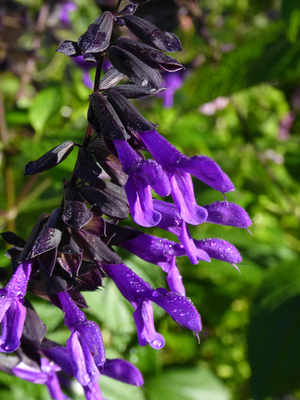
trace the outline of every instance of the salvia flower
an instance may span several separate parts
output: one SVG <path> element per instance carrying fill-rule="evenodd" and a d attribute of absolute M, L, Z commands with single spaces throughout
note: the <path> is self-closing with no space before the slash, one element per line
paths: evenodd
<path fill-rule="evenodd" d="M 70 337 L 67 342 L 67 348 L 74 374 L 79 382 L 84 386 L 88 385 L 89 383 L 97 381 L 100 376 L 98 368 L 105 363 L 105 353 L 103 341 L 100 329 L 95 322 L 87 321 L 84 314 L 74 303 L 67 292 L 57 294 L 65 314 L 65 323 L 72 332 Z"/>
<path fill-rule="evenodd" d="M 26 309 L 23 304 L 24 302 L 24 297 L 26 293 L 28 280 L 29 280 L 32 266 L 32 262 L 30 260 L 24 262 L 19 265 L 16 271 L 6 287 L 0 290 L 0 321 L 1 325 L 0 350 L 3 352 L 9 353 L 17 350 L 20 345 L 20 339 L 22 334 L 26 313 Z"/>

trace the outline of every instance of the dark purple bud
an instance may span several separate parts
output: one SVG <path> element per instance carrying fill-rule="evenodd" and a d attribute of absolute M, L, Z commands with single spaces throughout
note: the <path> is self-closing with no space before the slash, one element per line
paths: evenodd
<path fill-rule="evenodd" d="M 63 226 L 62 216 L 63 210 L 62 208 L 56 208 L 52 213 L 46 224 L 44 225 L 42 230 L 39 234 L 34 243 L 32 247 L 31 258 L 35 257 L 50 250 L 57 248 L 60 242 Z"/>
<path fill-rule="evenodd" d="M 83 186 L 80 190 L 83 197 L 92 205 L 96 205 L 99 212 L 113 218 L 125 219 L 128 218 L 129 209 L 127 200 L 125 196 L 120 197 L 120 194 L 116 192 L 116 194 L 108 188 L 100 190 L 96 188 L 89 186 Z M 120 187 L 115 185 L 121 191 L 125 193 L 124 189 Z"/>
<path fill-rule="evenodd" d="M 154 25 L 147 21 L 141 18 L 131 15 L 125 15 L 121 17 L 125 22 L 128 29 L 142 41 L 158 49 L 166 52 L 170 52 L 181 51 L 181 45 L 179 40 L 175 34 L 163 31 L 159 29 Z"/>
<path fill-rule="evenodd" d="M 150 88 L 159 89 L 162 81 L 162 77 L 158 71 L 154 70 L 131 53 L 116 46 L 110 46 L 108 50 L 110 60 L 114 67 L 126 75 L 134 83 L 146 88 Z"/>
<path fill-rule="evenodd" d="M 71 235 L 69 231 L 70 230 L 65 229 L 64 228 L 62 237 L 58 247 L 58 252 L 64 253 L 67 254 L 79 254 L 83 252 L 83 251 L 77 244 L 74 239 Z"/>
<path fill-rule="evenodd" d="M 72 235 L 76 241 L 79 246 L 84 250 L 85 258 L 95 262 L 95 263 L 99 263 L 102 261 L 109 263 L 117 263 L 121 262 L 121 257 L 111 250 L 103 243 L 99 237 L 86 233 L 81 230 L 79 231 L 72 228 Z"/>
<path fill-rule="evenodd" d="M 89 222 L 82 227 L 82 231 L 83 230 L 88 233 L 92 234 L 96 236 L 105 236 L 106 234 L 106 225 L 105 221 L 102 217 L 97 211 L 97 207 L 93 206 L 90 209 L 92 213 L 92 217 Z"/>
<path fill-rule="evenodd" d="M 61 163 L 71 152 L 74 146 L 74 143 L 70 141 L 67 141 L 54 148 L 45 154 L 37 160 L 27 163 L 25 167 L 25 171 L 24 175 L 33 175 L 50 169 Z"/>
<path fill-rule="evenodd" d="M 144 383 L 143 377 L 137 367 L 125 360 L 121 359 L 107 359 L 103 367 L 102 374 L 125 383 L 137 386 L 142 386 Z"/>
<path fill-rule="evenodd" d="M 119 12 L 119 16 L 126 15 L 130 14 L 130 15 L 134 14 L 138 6 L 138 1 L 136 2 L 131 2 L 136 4 L 127 4 L 124 9 L 123 9 Z"/>
<path fill-rule="evenodd" d="M 50 216 L 48 213 L 43 213 L 38 219 L 31 231 L 25 246 L 21 253 L 16 258 L 18 262 L 21 262 L 29 258 L 32 248 L 33 245 L 35 240 L 41 231 L 45 223 L 46 223 Z"/>
<path fill-rule="evenodd" d="M 45 335 L 46 335 L 47 329 L 46 325 L 42 321 L 29 302 L 29 301 L 25 300 L 26 316 L 22 336 L 22 343 L 26 344 L 31 348 L 39 348 Z"/>
<path fill-rule="evenodd" d="M 105 172 L 111 177 L 111 181 L 116 184 L 120 186 L 124 186 L 128 178 L 127 174 L 123 172 L 119 159 L 114 155 L 109 152 L 103 140 L 99 138 L 97 138 L 90 144 L 89 148 L 91 148 L 96 159 L 99 163 Z"/>
<path fill-rule="evenodd" d="M 123 38 L 119 38 L 115 43 L 115 45 L 124 49 L 128 51 L 133 54 L 142 61 L 151 67 L 157 69 L 159 69 L 170 72 L 175 72 L 184 69 L 183 65 L 176 60 L 172 57 L 168 56 L 152 47 L 142 43 L 135 42 L 129 39 Z"/>
<path fill-rule="evenodd" d="M 99 287 L 103 286 L 102 283 L 102 276 L 97 265 L 93 263 L 84 260 L 81 265 L 79 273 L 79 275 L 76 279 L 76 281 L 80 283 L 82 288 L 85 288 L 81 290 L 95 290 Z"/>
<path fill-rule="evenodd" d="M 114 108 L 121 120 L 123 124 L 128 131 L 132 131 L 139 132 L 155 130 L 157 126 L 146 119 L 133 105 L 130 101 L 125 98 L 122 94 L 114 90 L 108 92 L 107 98 Z"/>
<path fill-rule="evenodd" d="M 78 38 L 78 44 L 83 54 L 86 53 L 99 53 L 105 50 L 108 47 L 110 40 L 113 26 L 114 16 L 109 12 L 105 12 L 97 18 L 94 23 L 89 26 L 87 31 L 83 35 Z"/>
<path fill-rule="evenodd" d="M 156 95 L 160 93 L 166 89 L 162 88 L 158 89 L 159 90 L 154 89 L 144 88 L 138 85 L 134 84 L 125 84 L 123 85 L 119 85 L 109 89 L 107 91 L 103 92 L 104 95 L 108 93 L 109 95 L 110 91 L 116 91 L 125 97 L 130 99 L 134 99 L 138 98 L 141 99 Z"/>
<path fill-rule="evenodd" d="M 230 226 L 248 229 L 252 222 L 249 216 L 245 210 L 241 207 L 233 203 L 229 202 L 222 201 L 218 201 L 204 206 L 204 207 L 208 212 L 208 216 L 205 222 Z"/>
<path fill-rule="evenodd" d="M 80 147 L 78 154 L 78 156 L 75 168 L 75 173 L 79 179 L 81 179 L 87 182 L 89 182 L 94 179 L 98 177 L 102 171 L 98 164 L 97 164 L 89 150 L 83 147 Z"/>
<path fill-rule="evenodd" d="M 113 140 L 113 139 L 124 140 L 128 139 L 130 137 L 126 131 L 119 117 L 114 109 L 110 103 L 99 93 L 95 92 L 89 96 L 90 104 L 88 112 L 88 120 L 91 125 L 96 132 L 101 134 L 108 139 Z"/>
<path fill-rule="evenodd" d="M 74 189 L 70 187 L 66 187 L 64 194 L 64 210 L 62 215 L 62 219 L 67 225 L 77 229 L 79 229 L 90 221 L 92 217 L 92 212 L 88 209 L 79 193 Z"/>
<path fill-rule="evenodd" d="M 67 56 L 72 57 L 79 57 L 77 56 L 81 55 L 81 51 L 77 43 L 78 42 L 68 41 L 64 41 L 60 43 L 56 51 L 57 52 L 59 52 Z"/>
<path fill-rule="evenodd" d="M 99 86 L 99 90 L 105 90 L 118 84 L 120 81 L 125 75 L 113 67 L 112 67 L 108 69 L 108 70 L 102 78 L 101 78 Z"/>
<path fill-rule="evenodd" d="M 68 272 L 70 276 L 74 276 L 78 275 L 78 271 L 81 265 L 82 261 L 82 253 L 76 254 L 71 254 L 60 253 L 57 257 L 57 261 L 62 268 L 67 272 Z"/>
<path fill-rule="evenodd" d="M 25 240 L 18 236 L 14 233 L 9 231 L 1 233 L 0 234 L 1 236 L 4 241 L 8 244 L 18 247 L 22 248 L 25 246 L 26 242 Z"/>

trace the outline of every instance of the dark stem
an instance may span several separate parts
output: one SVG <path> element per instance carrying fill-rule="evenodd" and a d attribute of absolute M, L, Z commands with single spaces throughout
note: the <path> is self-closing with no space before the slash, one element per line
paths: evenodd
<path fill-rule="evenodd" d="M 119 0 L 113 13 L 113 15 L 116 15 L 120 6 L 120 5 L 122 1 L 123 0 Z"/>
<path fill-rule="evenodd" d="M 103 58 L 102 56 L 100 60 L 97 64 L 95 78 L 94 83 L 94 87 L 93 92 L 98 92 L 100 83 L 102 67 L 103 63 Z M 93 130 L 92 125 L 88 124 L 85 136 L 82 145 L 82 147 L 87 147 L 89 144 L 93 135 Z M 76 165 L 75 165 L 71 178 L 70 178 L 68 186 L 73 187 L 74 187 L 78 179 L 74 172 L 75 170 Z M 62 206 L 63 204 L 63 199 L 61 205 Z"/>

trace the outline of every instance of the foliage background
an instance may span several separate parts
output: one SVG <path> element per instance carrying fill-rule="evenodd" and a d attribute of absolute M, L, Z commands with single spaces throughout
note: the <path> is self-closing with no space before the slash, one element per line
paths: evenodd
<path fill-rule="evenodd" d="M 240 276 L 231 265 L 216 261 L 191 266 L 187 258 L 180 258 L 179 265 L 187 291 L 202 316 L 204 327 L 200 346 L 190 332 L 184 331 L 159 309 L 155 309 L 157 330 L 165 336 L 166 346 L 160 351 L 138 346 L 131 308 L 110 281 L 105 283 L 105 289 L 86 294 L 89 318 L 99 322 L 104 338 L 108 357 L 124 357 L 139 367 L 145 377 L 145 391 L 101 377 L 100 382 L 104 397 L 108 399 L 159 400 L 233 400 L 300 399 L 300 347 L 298 336 L 300 325 L 300 274 L 299 270 L 300 166 L 300 44 L 299 40 L 300 8 L 298 0 L 167 0 L 155 0 L 139 7 L 140 12 L 146 15 L 162 29 L 175 31 L 182 43 L 183 51 L 177 58 L 187 66 L 183 87 L 175 93 L 173 108 L 162 108 L 162 98 L 140 101 L 137 106 L 149 120 L 159 124 L 159 129 L 179 150 L 188 155 L 204 154 L 213 158 L 231 178 L 237 189 L 226 198 L 245 208 L 254 222 L 251 228 L 252 237 L 245 230 L 206 224 L 190 229 L 195 239 L 214 237 L 226 239 L 239 249 L 243 257 Z M 18 2 L 27 8 L 27 14 L 21 14 L 26 23 L 19 23 L 19 11 L 5 9 L 6 2 L 0 2 L 1 10 L 6 10 L 2 18 L 0 58 L 1 66 L 0 97 L 1 142 L 0 231 L 12 230 L 26 239 L 38 215 L 49 212 L 61 202 L 63 177 L 69 177 L 74 165 L 76 155 L 72 153 L 65 162 L 48 172 L 32 177 L 22 177 L 25 164 L 66 140 L 81 141 L 85 131 L 89 89 L 82 84 L 82 70 L 71 60 L 55 52 L 58 43 L 65 39 L 76 40 L 101 11 L 110 7 L 115 1 L 76 0 L 77 9 L 70 14 L 71 24 L 64 24 L 58 19 L 62 1 L 23 0 Z M 47 390 L 43 387 L 0 373 L 0 393 L 3 400 L 25 400 L 50 399 Z M 48 327 L 48 338 L 64 344 L 70 334 L 64 325 L 62 313 L 43 300 L 31 298 L 33 305 Z M 124 262 L 155 287 L 165 285 L 162 270 L 123 252 Z M 195 188 L 198 205 L 221 199 L 221 195 L 195 180 Z M 225 108 L 204 114 L 198 107 L 223 95 L 229 101 Z M 67 389 L 73 399 L 83 399 L 80 388 L 74 385 Z M 9 266 L 9 260 L 1 255 L 0 267 Z M 1 254 L 5 254 L 5 244 L 1 242 Z M 152 233 L 162 234 L 157 228 Z M 46 10 L 46 19 L 41 15 Z"/>

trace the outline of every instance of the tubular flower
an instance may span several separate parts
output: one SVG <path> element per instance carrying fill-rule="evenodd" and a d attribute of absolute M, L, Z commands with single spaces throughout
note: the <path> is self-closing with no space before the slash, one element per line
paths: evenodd
<path fill-rule="evenodd" d="M 0 290 L 0 319 L 1 325 L 0 348 L 1 352 L 10 353 L 18 349 L 20 345 L 20 339 L 22 335 L 26 313 L 26 309 L 24 306 L 24 297 L 26 293 L 28 280 L 29 280 L 32 266 L 31 261 L 25 261 L 24 263 L 20 264 L 10 281 L 6 286 L 6 287 Z"/>
<path fill-rule="evenodd" d="M 79 382 L 84 386 L 89 384 L 98 380 L 100 376 L 98 368 L 102 366 L 105 362 L 105 353 L 103 341 L 100 329 L 95 322 L 87 321 L 84 313 L 74 304 L 67 292 L 59 293 L 58 296 L 65 314 L 65 323 L 72 332 L 71 335 L 66 344 L 74 374 Z"/>

